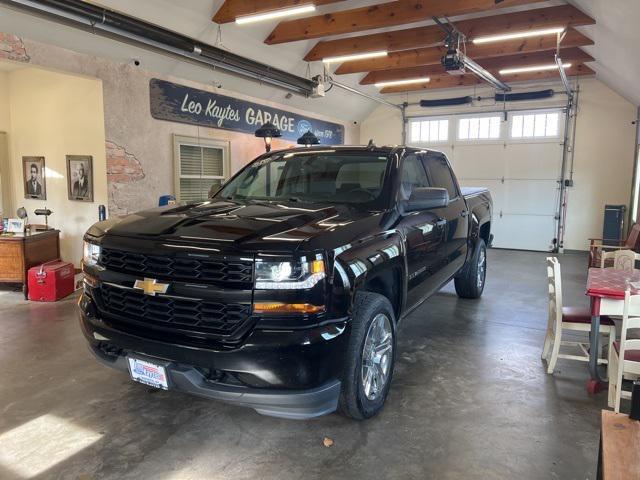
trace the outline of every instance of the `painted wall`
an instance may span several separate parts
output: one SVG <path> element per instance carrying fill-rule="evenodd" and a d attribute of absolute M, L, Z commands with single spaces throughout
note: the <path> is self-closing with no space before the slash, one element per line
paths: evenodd
<path fill-rule="evenodd" d="M 0 70 L 0 130 L 5 132 L 9 130 L 10 124 L 10 114 L 8 106 L 9 94 L 8 73 Z"/>
<path fill-rule="evenodd" d="M 21 205 L 27 209 L 31 223 L 44 223 L 44 219 L 33 214 L 34 209 L 48 207 L 54 212 L 50 219 L 50 225 L 61 230 L 61 257 L 78 265 L 82 255 L 82 236 L 89 226 L 97 221 L 97 205 L 107 203 L 106 163 L 102 85 L 99 80 L 57 73 L 37 68 L 24 68 L 7 73 L 10 94 L 9 105 L 11 120 L 8 136 L 10 145 L 9 182 L 4 186 L 10 190 L 11 212 Z M 94 203 L 68 200 L 66 154 L 93 156 Z M 22 156 L 45 156 L 47 200 L 24 199 Z"/>
<path fill-rule="evenodd" d="M 635 149 L 635 128 L 632 123 L 636 118 L 636 107 L 596 79 L 583 84 L 580 92 L 579 107 L 576 130 L 574 177 L 575 187 L 569 190 L 567 209 L 567 228 L 565 238 L 565 248 L 574 249 L 585 249 L 589 238 L 601 238 L 605 204 L 623 204 L 629 207 L 632 187 L 634 157 Z"/>
<path fill-rule="evenodd" d="M 579 110 L 576 129 L 574 175 L 574 187 L 569 189 L 564 247 L 571 250 L 588 250 L 588 238 L 601 238 L 604 204 L 629 204 L 631 194 L 634 158 L 635 129 L 631 122 L 635 120 L 636 107 L 596 79 L 582 79 L 580 83 Z M 365 142 L 372 138 L 378 144 L 402 144 L 401 114 L 397 110 L 381 105 L 361 124 L 360 141 Z M 484 100 L 471 106 L 430 109 L 412 106 L 407 109 L 408 116 L 429 115 L 443 115 L 455 113 L 476 113 L 499 110 L 503 105 L 496 105 L 493 100 Z M 414 103 L 424 98 L 442 98 L 468 95 L 490 97 L 494 94 L 489 88 L 476 88 L 393 96 L 389 99 L 395 103 L 407 102 Z M 561 106 L 567 101 L 564 95 L 557 95 L 554 99 L 541 102 L 519 102 L 511 108 L 539 108 Z M 551 88 L 562 90 L 560 85 L 547 83 L 528 86 L 532 90 Z M 519 90 L 527 86 L 518 86 Z"/>
<path fill-rule="evenodd" d="M 357 143 L 359 138 L 359 127 L 339 121 L 334 118 L 314 114 L 282 104 L 260 100 L 233 92 L 231 84 L 225 89 L 147 71 L 130 63 L 124 64 L 103 58 L 91 56 L 7 34 L 0 33 L 0 41 L 4 41 L 4 47 L 0 51 L 0 57 L 11 59 L 60 71 L 98 78 L 102 81 L 104 100 L 104 117 L 107 159 L 107 169 L 109 197 L 108 202 L 110 214 L 126 213 L 156 206 L 160 195 L 174 193 L 174 181 L 173 134 L 196 137 L 210 138 L 230 142 L 231 174 L 264 151 L 263 141 L 247 134 L 162 121 L 153 119 L 150 114 L 149 89 L 149 80 L 154 77 L 197 88 L 252 101 L 338 123 L 345 125 L 345 143 Z M 275 141 L 274 148 L 287 147 L 287 143 Z"/>
<path fill-rule="evenodd" d="M 8 178 L 6 178 L 8 170 L 9 154 L 8 137 L 7 133 L 10 128 L 9 88 L 8 75 L 5 71 L 0 71 L 0 215 L 8 216 L 10 204 L 10 195 L 8 189 L 2 187 L 8 184 Z"/>

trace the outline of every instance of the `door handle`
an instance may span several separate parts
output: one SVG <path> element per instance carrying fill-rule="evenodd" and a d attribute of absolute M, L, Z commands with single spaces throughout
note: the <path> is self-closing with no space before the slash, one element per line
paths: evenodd
<path fill-rule="evenodd" d="M 462 217 L 465 217 L 469 215 L 469 211 L 467 210 L 462 210 L 460 213 L 461 218 Z"/>

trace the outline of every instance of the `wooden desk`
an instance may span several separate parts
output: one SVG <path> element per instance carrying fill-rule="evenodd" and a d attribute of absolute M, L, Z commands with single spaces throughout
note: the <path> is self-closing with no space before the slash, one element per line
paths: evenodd
<path fill-rule="evenodd" d="M 0 234 L 0 283 L 21 283 L 26 299 L 28 295 L 27 274 L 29 268 L 60 257 L 59 230 L 51 229 L 51 230 L 20 234 Z"/>
<path fill-rule="evenodd" d="M 626 414 L 617 414 L 612 411 L 602 410 L 602 419 L 601 450 L 598 465 L 598 477 L 607 480 L 623 480 L 640 479 L 640 421 L 631 420 Z"/>

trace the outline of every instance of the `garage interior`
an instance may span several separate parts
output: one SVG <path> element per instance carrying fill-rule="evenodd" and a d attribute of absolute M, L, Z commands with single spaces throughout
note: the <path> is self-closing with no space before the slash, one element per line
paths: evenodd
<path fill-rule="evenodd" d="M 0 479 L 84 478 L 430 478 L 535 479 L 640 478 L 639 428 L 632 405 L 640 400 L 639 374 L 624 374 L 623 390 L 639 392 L 616 408 L 612 394 L 617 363 L 591 368 L 593 322 L 606 326 L 606 294 L 587 294 L 594 277 L 617 269 L 630 273 L 610 315 L 620 338 L 625 290 L 635 293 L 636 256 L 628 268 L 618 268 L 616 252 L 640 251 L 637 220 L 640 190 L 639 155 L 640 60 L 634 55 L 640 6 L 632 0 L 448 0 L 312 0 L 193 0 L 187 3 L 164 0 L 32 1 L 0 0 L 0 218 L 5 220 L 0 237 L 0 372 Z M 403 319 L 398 329 L 395 368 L 385 407 L 372 418 L 358 422 L 335 413 L 301 421 L 259 415 L 252 409 L 133 382 L 128 374 L 102 367 L 90 353 L 78 321 L 78 302 L 83 290 L 83 237 L 93 223 L 172 203 L 201 202 L 266 149 L 291 149 L 308 130 L 321 145 L 402 145 L 445 153 L 461 187 L 487 187 L 493 200 L 486 286 L 480 300 L 458 298 L 452 281 Z M 560 356 L 549 374 L 550 354 L 543 352 L 550 314 L 549 257 L 557 258 L 562 268 L 562 301 L 587 313 L 586 329 L 562 333 L 583 361 Z M 30 279 L 42 263 L 58 259 L 73 267 L 73 292 L 54 302 L 36 298 Z M 229 127 L 231 107 L 247 109 L 237 126 Z M 33 243 L 19 241 L 27 225 L 32 225 Z M 279 133 L 262 135 L 257 131 L 270 123 Z M 595 351 L 613 359 L 606 341 Z M 451 49 L 459 54 L 450 65 L 443 61 Z M 610 417 L 618 427 L 606 434 Z"/>

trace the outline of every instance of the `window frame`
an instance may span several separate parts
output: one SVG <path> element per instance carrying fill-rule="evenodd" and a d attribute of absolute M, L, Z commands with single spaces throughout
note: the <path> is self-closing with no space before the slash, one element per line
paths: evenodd
<path fill-rule="evenodd" d="M 564 115 L 566 115 L 566 109 L 561 107 L 554 108 L 534 109 L 514 112 L 510 112 L 508 122 L 505 141 L 512 143 L 555 143 L 562 140 L 564 136 L 564 130 L 565 126 Z M 548 136 L 514 137 L 512 135 L 513 121 L 515 116 L 524 116 L 544 114 L 549 114 L 552 113 L 558 113 L 558 128 L 557 135 L 553 136 Z"/>
<path fill-rule="evenodd" d="M 500 112 L 487 112 L 485 113 L 471 113 L 468 115 L 455 115 L 455 135 L 452 144 L 458 144 L 467 145 L 476 142 L 484 144 L 501 143 L 505 140 L 505 125 L 509 123 L 504 121 L 504 115 Z M 485 118 L 499 118 L 499 133 L 497 138 L 473 138 L 461 139 L 459 138 L 460 130 L 460 124 L 462 120 L 466 120 Z"/>
<path fill-rule="evenodd" d="M 439 116 L 432 116 L 413 118 L 409 119 L 408 126 L 408 132 L 409 140 L 408 144 L 413 145 L 424 146 L 443 145 L 447 145 L 451 143 L 451 132 L 452 128 L 451 126 L 452 122 L 450 117 L 445 115 Z M 411 140 L 412 126 L 415 123 L 429 122 L 436 121 L 447 120 L 447 140 L 429 141 L 423 141 L 421 140 L 415 141 Z"/>
<path fill-rule="evenodd" d="M 185 136 L 183 135 L 173 134 L 174 162 L 174 194 L 176 198 L 176 202 L 182 202 L 181 197 L 180 180 L 183 178 L 192 178 L 216 180 L 221 180 L 221 185 L 224 185 L 230 176 L 230 142 L 222 140 L 206 138 Z M 222 167 L 223 175 L 219 176 L 205 175 L 207 176 L 181 175 L 181 162 L 180 149 L 181 145 L 204 148 L 212 148 L 222 150 Z"/>

